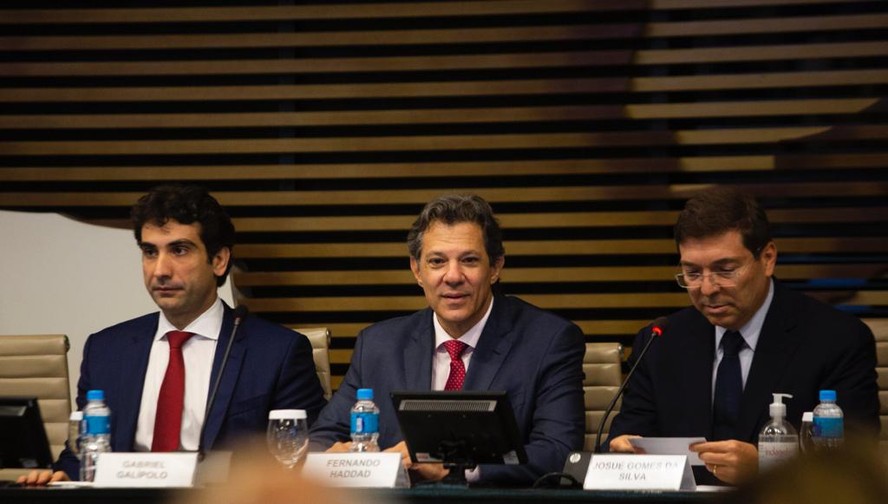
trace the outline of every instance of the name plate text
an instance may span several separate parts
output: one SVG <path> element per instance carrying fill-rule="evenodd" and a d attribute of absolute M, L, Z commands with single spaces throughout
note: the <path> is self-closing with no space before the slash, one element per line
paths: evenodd
<path fill-rule="evenodd" d="M 591 490 L 675 490 L 694 491 L 697 487 L 686 455 L 601 454 L 603 455 L 592 455 L 584 483 L 584 489 Z"/>
<path fill-rule="evenodd" d="M 197 453 L 143 453 L 100 453 L 97 463 L 95 482 L 94 487 L 189 487 L 193 485 L 197 461 Z"/>
<path fill-rule="evenodd" d="M 332 486 L 358 488 L 392 488 L 408 486 L 406 471 L 401 464 L 401 457 L 399 453 L 309 453 L 302 470 L 304 475 Z"/>

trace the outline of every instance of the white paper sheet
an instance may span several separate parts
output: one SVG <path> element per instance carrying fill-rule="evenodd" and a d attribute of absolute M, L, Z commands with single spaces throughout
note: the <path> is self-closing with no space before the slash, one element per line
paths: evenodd
<path fill-rule="evenodd" d="M 654 455 L 686 455 L 691 466 L 699 465 L 704 465 L 704 463 L 699 457 L 697 453 L 690 450 L 689 445 L 706 441 L 705 437 L 641 437 L 639 438 L 630 438 L 629 441 L 638 452 Z"/>

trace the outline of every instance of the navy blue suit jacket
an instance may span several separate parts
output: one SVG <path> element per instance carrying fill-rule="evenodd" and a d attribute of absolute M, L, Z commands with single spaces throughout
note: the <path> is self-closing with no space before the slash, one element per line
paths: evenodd
<path fill-rule="evenodd" d="M 792 394 L 794 398 L 783 401 L 787 404 L 787 419 L 798 428 L 803 412 L 813 410 L 817 403 L 819 389 L 835 389 L 846 419 L 846 429 L 879 433 L 879 407 L 874 336 L 867 326 L 854 317 L 788 288 L 775 280 L 774 296 L 761 331 L 741 401 L 738 440 L 755 444 L 760 431 L 769 420 L 769 405 L 775 392 Z M 668 328 L 663 337 L 654 342 L 633 376 L 626 390 L 620 413 L 615 417 L 609 432 L 610 438 L 623 434 L 636 434 L 644 436 L 702 436 L 710 438 L 712 433 L 712 389 L 715 329 L 695 308 L 688 308 L 670 316 Z M 633 347 L 640 350 L 651 332 L 647 327 L 638 334 Z"/>
<path fill-rule="evenodd" d="M 325 403 L 313 361 L 311 344 L 304 335 L 253 316 L 246 316 L 238 329 L 212 410 L 207 415 L 203 443 L 205 451 L 226 446 L 242 435 L 263 434 L 267 426 L 268 411 L 275 409 L 306 409 L 310 423 L 314 420 Z M 81 410 L 86 403 L 86 391 L 98 388 L 105 391 L 106 401 L 112 412 L 111 425 L 112 450 L 116 452 L 133 451 L 143 386 L 151 346 L 160 317 L 157 312 L 112 326 L 90 336 L 85 344 L 78 387 L 77 406 Z M 212 370 L 210 388 L 215 381 L 233 328 L 233 310 L 226 305 Z M 75 456 L 65 449 L 55 467 L 77 480 L 80 465 Z"/>
<path fill-rule="evenodd" d="M 490 315 L 471 358 L 464 384 L 464 390 L 487 391 L 507 391 L 530 462 L 523 466 L 481 465 L 481 482 L 487 484 L 528 485 L 544 473 L 561 470 L 569 451 L 582 448 L 584 433 L 584 412 L 582 360 L 585 348 L 583 333 L 576 325 L 514 297 L 496 296 Z M 311 430 L 312 440 L 315 447 L 328 447 L 337 441 L 348 441 L 350 432 L 350 409 L 355 401 L 357 388 L 373 388 L 380 411 L 380 447 L 384 449 L 403 441 L 390 395 L 395 390 L 427 391 L 431 389 L 431 374 L 434 345 L 433 311 L 428 308 L 411 315 L 382 322 L 365 329 L 359 334 L 349 370 L 342 384 Z"/>

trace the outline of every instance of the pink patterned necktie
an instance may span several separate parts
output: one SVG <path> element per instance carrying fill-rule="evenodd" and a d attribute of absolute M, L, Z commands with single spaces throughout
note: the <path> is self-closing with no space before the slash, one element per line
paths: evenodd
<path fill-rule="evenodd" d="M 451 360 L 450 367 L 450 372 L 445 387 L 444 391 L 457 391 L 462 390 L 465 378 L 466 370 L 463 362 L 461 356 L 468 345 L 458 340 L 450 340 L 442 343 L 449 354 Z"/>
<path fill-rule="evenodd" d="M 151 452 L 169 452 L 178 450 L 180 443 L 181 422 L 184 403 L 185 369 L 182 347 L 186 341 L 192 337 L 193 333 L 178 331 L 171 331 L 166 334 L 170 348 L 169 361 L 159 394 L 157 406 L 153 438 Z"/>

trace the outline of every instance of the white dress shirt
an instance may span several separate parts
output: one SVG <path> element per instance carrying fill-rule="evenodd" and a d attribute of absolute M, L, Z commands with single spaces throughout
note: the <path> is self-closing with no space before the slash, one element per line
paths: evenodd
<path fill-rule="evenodd" d="M 453 339 L 440 324 L 436 314 L 433 314 L 433 322 L 435 334 L 435 352 L 432 364 L 432 390 L 443 391 L 449 376 L 451 359 L 449 354 L 444 345 L 445 342 Z M 467 374 L 471 357 L 492 310 L 494 300 L 492 298 L 489 306 L 483 318 L 457 340 L 467 345 L 461 356 Z M 480 478 L 480 466 L 472 470 L 465 470 L 465 475 L 468 482 L 477 482 Z"/>
<path fill-rule="evenodd" d="M 435 333 L 435 352 L 432 365 L 432 390 L 444 390 L 449 376 L 451 359 L 448 352 L 444 346 L 445 342 L 454 339 L 444 329 L 438 320 L 437 315 L 433 315 L 433 322 Z M 467 374 L 471 357 L 492 310 L 493 298 L 483 318 L 457 340 L 467 345 L 461 356 Z"/>
<path fill-rule="evenodd" d="M 181 428 L 181 448 L 187 450 L 197 450 L 199 446 L 199 436 L 204 420 L 213 362 L 217 343 L 222 326 L 224 311 L 222 300 L 217 298 L 215 303 L 183 330 L 194 334 L 182 347 L 185 369 L 185 384 L 184 403 Z M 169 360 L 169 345 L 166 334 L 178 329 L 169 322 L 161 311 L 158 326 L 151 349 L 144 382 L 135 439 L 135 451 L 151 451 L 158 396 Z"/>
<path fill-rule="evenodd" d="M 762 304 L 750 320 L 739 329 L 741 335 L 745 343 L 741 348 L 738 355 L 741 368 L 742 382 L 744 389 L 751 366 L 754 354 L 764 321 L 773 298 L 774 288 L 773 280 L 771 280 L 766 298 Z M 728 329 L 720 326 L 715 326 L 715 355 L 712 378 L 712 397 L 715 393 L 715 385 L 718 367 L 723 357 L 724 352 L 720 345 L 723 336 Z"/>

